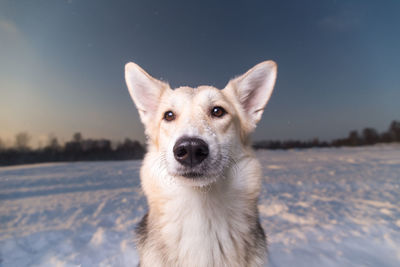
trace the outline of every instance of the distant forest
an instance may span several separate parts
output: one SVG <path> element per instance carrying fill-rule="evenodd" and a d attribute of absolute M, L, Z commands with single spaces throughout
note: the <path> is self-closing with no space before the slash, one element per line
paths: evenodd
<path fill-rule="evenodd" d="M 35 163 L 52 162 L 85 161 L 94 161 L 142 159 L 145 153 L 145 146 L 137 141 L 127 138 L 122 142 L 113 143 L 109 140 L 105 139 L 84 139 L 81 133 L 75 133 L 71 140 L 61 145 L 56 136 L 49 136 L 48 142 L 44 147 L 33 149 L 30 146 L 31 137 L 28 133 L 23 132 L 16 135 L 13 147 L 6 147 L 0 138 L 0 166 Z M 253 143 L 254 149 L 286 149 L 301 148 L 324 147 L 356 146 L 371 145 L 382 143 L 400 142 L 400 121 L 392 121 L 387 131 L 379 134 L 374 128 L 365 128 L 360 133 L 352 130 L 346 138 L 336 139 L 330 142 L 320 141 L 316 138 L 308 141 L 289 140 L 285 141 L 258 141 Z"/>
<path fill-rule="evenodd" d="M 29 145 L 31 139 L 29 133 L 24 132 L 16 134 L 14 146 L 10 148 L 5 148 L 0 139 L 0 166 L 22 164 L 50 162 L 85 161 L 127 160 L 134 159 L 142 159 L 145 152 L 145 148 L 140 142 L 127 138 L 122 142 L 114 144 L 109 140 L 105 139 L 84 139 L 81 133 L 75 133 L 70 141 L 66 142 L 64 145 L 60 145 L 56 137 L 50 136 L 47 144 L 42 148 L 32 149 Z"/>
<path fill-rule="evenodd" d="M 400 121 L 392 121 L 387 131 L 380 133 L 376 130 L 372 128 L 366 128 L 361 131 L 361 133 L 355 130 L 350 132 L 346 138 L 335 139 L 330 142 L 321 141 L 317 138 L 307 141 L 290 140 L 284 141 L 258 141 L 253 143 L 253 147 L 256 149 L 290 149 L 294 148 L 331 147 L 352 146 L 356 146 L 373 145 L 379 143 L 385 143 L 400 142 Z"/>

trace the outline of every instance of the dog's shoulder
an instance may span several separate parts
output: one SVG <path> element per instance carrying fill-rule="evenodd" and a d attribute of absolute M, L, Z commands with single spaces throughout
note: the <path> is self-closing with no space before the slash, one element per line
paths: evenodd
<path fill-rule="evenodd" d="M 138 244 L 140 245 L 144 244 L 147 238 L 148 234 L 148 213 L 146 213 L 138 224 L 135 229 L 137 241 Z"/>

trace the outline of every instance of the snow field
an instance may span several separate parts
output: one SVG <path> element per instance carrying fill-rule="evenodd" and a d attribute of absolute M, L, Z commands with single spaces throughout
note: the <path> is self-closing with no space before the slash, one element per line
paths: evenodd
<path fill-rule="evenodd" d="M 262 224 L 268 236 L 269 248 L 269 266 L 400 266 L 400 145 L 372 147 L 275 151 L 262 150 L 256 152 L 264 168 L 264 180 L 259 206 Z M 0 168 L 0 266 L 135 266 L 138 258 L 133 239 L 133 229 L 146 211 L 146 201 L 140 189 L 139 173 L 140 161 L 115 162 L 86 162 L 30 165 Z"/>

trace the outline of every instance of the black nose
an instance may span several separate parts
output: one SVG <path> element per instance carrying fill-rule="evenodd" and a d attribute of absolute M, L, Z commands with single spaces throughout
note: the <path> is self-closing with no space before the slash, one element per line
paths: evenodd
<path fill-rule="evenodd" d="M 209 152 L 208 146 L 206 142 L 201 139 L 197 138 L 191 138 L 186 137 L 178 139 L 173 149 L 175 159 L 183 165 L 193 167 L 201 163 L 208 156 Z"/>

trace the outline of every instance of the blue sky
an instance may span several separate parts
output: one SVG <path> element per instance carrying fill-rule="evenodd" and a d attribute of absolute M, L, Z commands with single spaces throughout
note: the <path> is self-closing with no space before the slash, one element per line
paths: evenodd
<path fill-rule="evenodd" d="M 360 130 L 368 125 L 380 131 L 386 130 L 391 120 L 400 119 L 400 16 L 400 1 L 334 1 L 330 0 L 300 1 L 79 1 L 14 1 L 2 0 L 0 6 L 0 138 L 11 143 L 16 132 L 27 131 L 33 136 L 32 144 L 45 143 L 50 132 L 65 141 L 70 139 L 73 133 L 79 131 L 86 137 L 102 137 L 118 140 L 128 137 L 144 141 L 143 128 L 124 83 L 123 68 L 126 62 L 135 61 L 155 77 L 168 81 L 174 87 L 185 85 L 195 86 L 207 84 L 223 88 L 230 78 L 240 74 L 263 60 L 272 59 L 278 63 L 279 71 L 275 90 L 253 139 L 308 139 L 316 137 L 326 140 L 346 136 L 351 129 Z"/>

